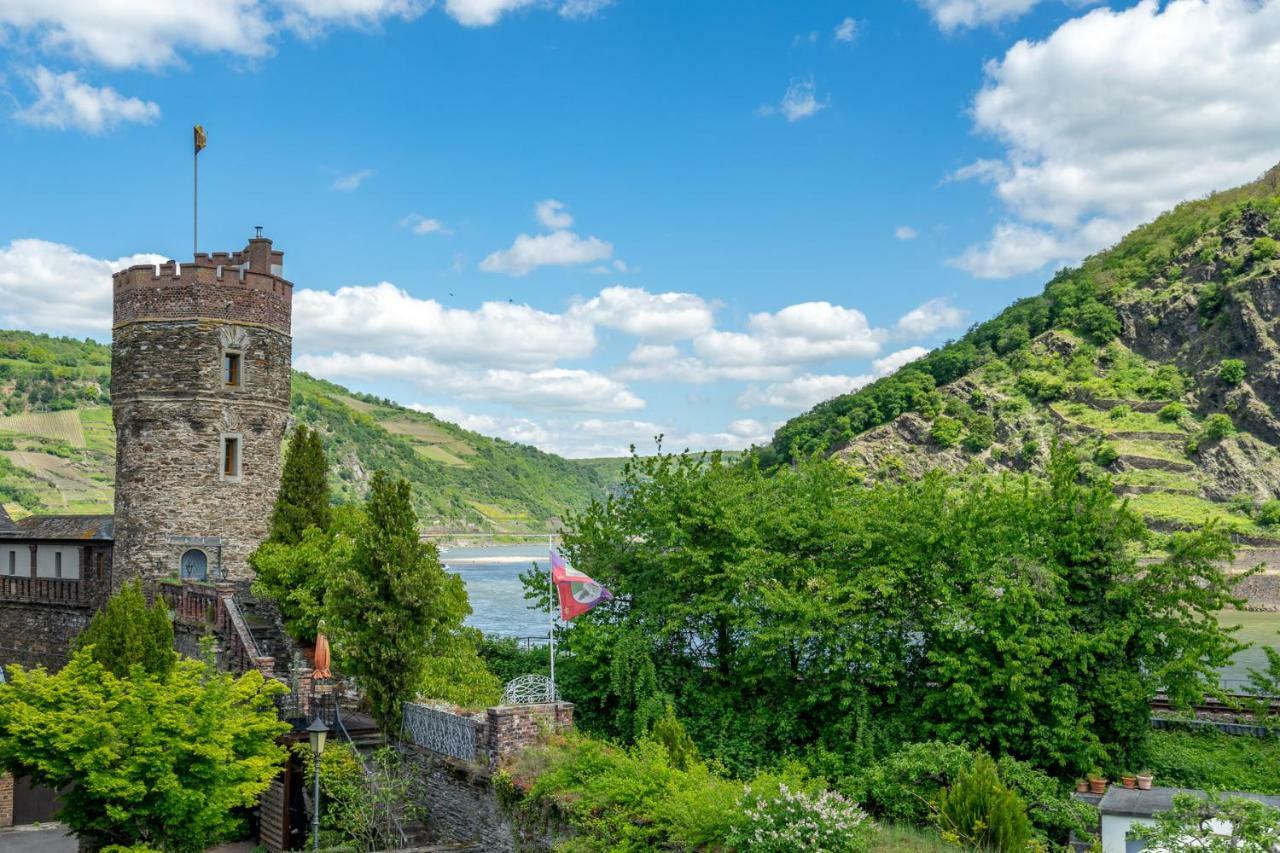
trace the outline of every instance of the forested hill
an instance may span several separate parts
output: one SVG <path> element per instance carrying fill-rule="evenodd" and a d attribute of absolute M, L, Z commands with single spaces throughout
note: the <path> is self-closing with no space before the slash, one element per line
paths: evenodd
<path fill-rule="evenodd" d="M 413 484 L 418 512 L 426 527 L 456 531 L 541 532 L 569 508 L 580 508 L 607 490 L 610 467 L 568 460 L 533 448 L 477 434 L 433 417 L 296 372 L 293 377 L 292 408 L 297 420 L 321 430 L 331 466 L 331 481 L 336 497 L 346 501 L 360 499 L 370 473 L 379 468 L 408 479 Z M 111 512 L 114 469 L 114 438 L 109 397 L 110 349 L 96 342 L 0 330 L 0 502 L 15 515 L 37 512 Z"/>
<path fill-rule="evenodd" d="M 1118 245 L 1054 276 L 1041 295 L 1024 299 L 918 361 L 858 391 L 829 400 L 782 426 L 761 454 L 768 465 L 815 453 L 835 454 L 876 477 L 914 476 L 931 467 L 1037 470 L 1056 436 L 1071 444 L 1096 467 L 1113 474 L 1119 491 L 1158 529 L 1185 527 L 1212 518 L 1255 537 L 1280 533 L 1280 244 L 1280 165 L 1254 183 L 1181 205 L 1128 235 Z"/>

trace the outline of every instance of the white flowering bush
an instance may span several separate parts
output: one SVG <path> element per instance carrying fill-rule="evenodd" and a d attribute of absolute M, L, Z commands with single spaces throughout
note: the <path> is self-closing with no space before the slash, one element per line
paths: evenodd
<path fill-rule="evenodd" d="M 869 849 L 875 827 L 869 816 L 855 803 L 832 791 L 811 794 L 780 784 L 776 795 L 753 794 L 750 787 L 745 789 L 742 805 L 742 819 L 733 826 L 728 839 L 729 845 L 740 853 L 796 853 L 801 850 L 810 853 L 863 853 Z"/>

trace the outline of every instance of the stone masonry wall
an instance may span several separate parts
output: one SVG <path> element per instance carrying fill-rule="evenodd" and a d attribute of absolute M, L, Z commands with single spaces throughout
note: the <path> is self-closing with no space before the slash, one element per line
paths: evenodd
<path fill-rule="evenodd" d="M 52 670 L 60 669 L 68 660 L 72 642 L 87 626 L 93 611 L 87 608 L 32 603 L 4 602 L 0 607 L 0 661 L 6 664 L 15 663 L 28 668 L 42 665 Z"/>
<path fill-rule="evenodd" d="M 131 323 L 114 329 L 112 393 L 117 439 L 115 585 L 133 576 L 155 577 L 176 574 L 182 553 L 193 547 L 205 552 L 210 581 L 222 574 L 233 580 L 252 576 L 245 558 L 265 538 L 280 476 L 280 447 L 289 423 L 291 340 L 287 335 L 265 328 L 222 324 L 203 320 Z M 231 480 L 222 475 L 222 437 L 239 436 L 241 475 Z M 242 386 L 225 388 L 222 379 L 223 351 L 230 348 L 242 354 Z"/>
<path fill-rule="evenodd" d="M 0 827 L 12 827 L 14 822 L 14 777 L 8 773 L 0 775 Z"/>

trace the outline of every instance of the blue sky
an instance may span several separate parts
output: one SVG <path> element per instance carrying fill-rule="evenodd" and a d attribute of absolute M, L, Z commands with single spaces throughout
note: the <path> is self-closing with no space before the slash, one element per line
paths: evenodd
<path fill-rule="evenodd" d="M 110 269 L 152 254 L 183 259 L 191 254 L 191 124 L 204 123 L 210 146 L 201 156 L 201 250 L 236 250 L 259 223 L 286 254 L 286 275 L 295 282 L 295 364 L 312 373 L 436 412 L 472 428 L 574 456 L 618 454 L 662 431 L 669 447 L 745 447 L 817 401 L 865 383 L 1039 288 L 1051 270 L 1098 249 L 1174 202 L 1251 179 L 1280 159 L 1280 123 L 1267 85 L 1280 71 L 1280 3 L 1207 0 L 1085 6 L 1040 0 L 927 0 L 912 2 L 675 2 L 671 0 L 193 0 L 5 0 L 0 18 L 0 326 L 108 338 Z"/>

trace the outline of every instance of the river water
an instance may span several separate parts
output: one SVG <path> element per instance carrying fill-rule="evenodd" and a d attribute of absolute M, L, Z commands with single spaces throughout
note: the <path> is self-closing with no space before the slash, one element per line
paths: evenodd
<path fill-rule="evenodd" d="M 465 583 L 473 611 L 466 623 L 489 634 L 507 637 L 547 637 L 548 614 L 527 608 L 519 575 L 530 568 L 535 561 L 544 570 L 548 562 L 548 551 L 544 543 L 452 548 L 442 552 L 441 558 L 449 570 L 459 574 Z M 1219 617 L 1221 624 L 1242 626 L 1236 638 L 1256 645 L 1238 654 L 1229 666 L 1222 670 L 1222 684 L 1233 691 L 1246 685 L 1248 669 L 1266 667 L 1265 652 L 1258 646 L 1267 645 L 1280 650 L 1280 613 L 1225 611 Z"/>

